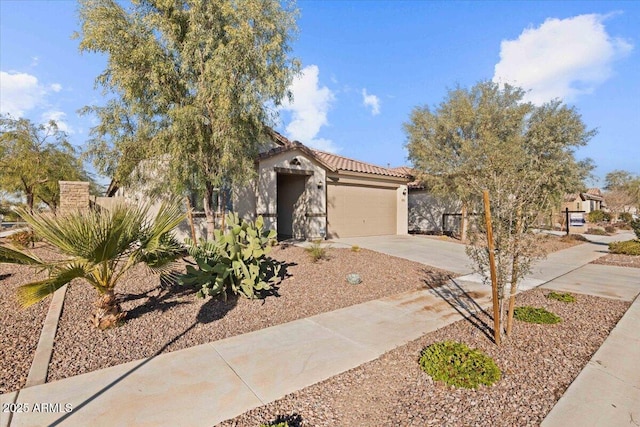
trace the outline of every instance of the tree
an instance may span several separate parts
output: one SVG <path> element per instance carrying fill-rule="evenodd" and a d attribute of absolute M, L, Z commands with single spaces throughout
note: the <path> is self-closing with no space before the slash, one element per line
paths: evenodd
<path fill-rule="evenodd" d="M 491 82 L 481 82 L 469 90 L 461 88 L 450 90 L 445 100 L 435 108 L 418 107 L 413 110 L 409 122 L 405 124 L 408 141 L 409 158 L 416 168 L 436 181 L 434 188 L 436 192 L 454 194 L 477 213 L 482 211 L 480 199 L 483 190 L 488 190 L 491 197 L 491 211 L 496 252 L 497 279 L 502 314 L 506 285 L 510 284 L 511 297 L 507 329 L 509 333 L 513 311 L 513 300 L 518 282 L 530 271 L 531 263 L 543 255 L 531 231 L 540 212 L 548 210 L 567 192 L 580 188 L 592 168 L 590 160 L 578 161 L 574 158 L 574 149 L 587 143 L 596 131 L 589 131 L 574 108 L 567 107 L 557 100 L 538 106 L 523 101 L 524 90 L 507 85 L 503 87 Z M 485 224 L 481 217 L 475 222 L 467 252 L 476 265 L 476 269 L 488 280 L 489 264 Z"/>
<path fill-rule="evenodd" d="M 48 278 L 21 286 L 18 290 L 18 297 L 24 306 L 29 306 L 43 299 L 74 279 L 83 279 L 96 289 L 100 294 L 92 319 L 93 324 L 100 329 L 112 327 L 125 318 L 126 314 L 122 312 L 114 289 L 126 271 L 140 263 L 146 264 L 153 272 L 166 273 L 172 262 L 182 254 L 181 246 L 170 233 L 184 218 L 177 204 L 164 204 L 153 220 L 149 220 L 149 206 L 133 207 L 125 205 L 118 206 L 113 209 L 71 213 L 63 216 L 54 216 L 46 214 L 31 214 L 25 211 L 19 213 L 38 235 L 57 248 L 63 256 L 60 260 L 44 261 L 28 253 L 0 246 L 0 261 L 34 266 L 49 271 Z"/>
<path fill-rule="evenodd" d="M 605 175 L 605 191 L 604 198 L 608 207 L 613 213 L 618 214 L 625 212 L 629 212 L 632 208 L 640 208 L 640 178 L 627 171 L 621 170 L 615 170 Z"/>
<path fill-rule="evenodd" d="M 89 181 L 95 186 L 93 180 L 84 169 L 75 148 L 68 142 L 66 132 L 60 131 L 54 120 L 44 124 L 36 125 L 27 119 L 14 119 L 8 116 L 0 116 L 0 185 L 0 189 L 12 193 L 20 193 L 25 196 L 28 209 L 31 213 L 37 198 L 45 203 L 55 212 L 59 203 L 59 180 L 76 180 Z"/>
<path fill-rule="evenodd" d="M 144 169 L 158 171 L 152 179 L 142 174 L 147 193 L 196 191 L 203 195 L 208 239 L 213 238 L 214 222 L 213 206 L 216 194 L 223 187 L 247 181 L 254 171 L 254 160 L 265 138 L 265 126 L 272 123 L 277 113 L 275 108 L 288 93 L 288 87 L 298 67 L 297 61 L 289 59 L 290 44 L 295 28 L 295 11 L 277 0 L 175 0 L 171 1 L 137 0 L 127 10 L 113 0 L 80 0 L 80 51 L 105 53 L 108 58 L 107 68 L 97 79 L 97 83 L 114 96 L 104 107 L 88 107 L 83 111 L 95 113 L 101 121 L 92 131 L 89 154 L 100 172 L 111 175 L 119 183 L 133 185 L 138 174 L 132 173 L 144 163 Z"/>

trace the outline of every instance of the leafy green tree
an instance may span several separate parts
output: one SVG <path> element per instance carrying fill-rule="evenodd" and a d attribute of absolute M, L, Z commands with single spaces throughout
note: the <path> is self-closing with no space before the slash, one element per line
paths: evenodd
<path fill-rule="evenodd" d="M 75 180 L 90 181 L 95 187 L 95 182 L 84 169 L 75 148 L 68 142 L 66 133 L 60 130 L 54 120 L 44 124 L 37 125 L 26 119 L 15 119 L 8 116 L 0 116 L 0 185 L 0 189 L 12 193 L 18 193 L 25 196 L 28 209 L 32 213 L 34 205 L 38 199 L 46 204 L 55 212 L 59 203 L 59 180 Z"/>
<path fill-rule="evenodd" d="M 620 214 L 626 212 L 634 208 L 640 208 L 640 176 L 637 176 L 627 171 L 621 170 L 614 170 L 605 176 L 605 192 L 604 197 L 607 207 L 616 214 Z"/>
<path fill-rule="evenodd" d="M 80 0 L 80 51 L 107 54 L 108 67 L 97 79 L 97 84 L 113 96 L 105 106 L 85 108 L 85 112 L 96 113 L 101 123 L 92 130 L 89 153 L 99 171 L 112 177 L 121 184 L 134 185 L 138 176 L 145 184 L 144 191 L 151 194 L 165 191 L 180 192 L 195 191 L 203 195 L 208 239 L 214 236 L 214 201 L 220 188 L 245 181 L 254 174 L 254 160 L 265 138 L 265 126 L 273 122 L 277 113 L 276 107 L 288 93 L 292 77 L 299 67 L 296 61 L 289 58 L 290 42 L 295 31 L 295 10 L 277 0 L 171 0 L 134 0 L 128 9 L 112 0 Z"/>
<path fill-rule="evenodd" d="M 481 82 L 470 89 L 457 88 L 449 91 L 445 100 L 436 107 L 418 107 L 413 110 L 409 122 L 405 124 L 408 141 L 409 158 L 418 170 L 431 177 L 434 191 L 441 194 L 454 194 L 477 213 L 482 213 L 480 198 L 483 190 L 488 190 L 490 195 L 499 293 L 502 308 L 507 283 L 512 287 L 507 329 L 509 333 L 513 312 L 513 300 L 518 282 L 530 271 L 531 263 L 543 255 L 532 233 L 532 229 L 540 212 L 548 211 L 567 192 L 581 188 L 592 167 L 590 161 L 577 161 L 574 156 L 575 148 L 586 144 L 596 132 L 587 128 L 574 108 L 568 107 L 556 100 L 539 106 L 523 102 L 524 90 L 507 85 L 502 87 L 492 82 Z M 484 217 L 478 216 L 467 250 L 477 269 L 488 280 L 489 264 Z"/>
<path fill-rule="evenodd" d="M 39 301 L 74 279 L 83 279 L 100 293 L 92 319 L 93 324 L 102 330 L 117 325 L 127 314 L 122 312 L 115 291 L 116 286 L 126 272 L 139 263 L 145 263 L 154 273 L 167 274 L 172 262 L 183 253 L 181 246 L 170 233 L 184 219 L 179 204 L 162 204 L 155 218 L 150 220 L 149 206 L 132 207 L 127 205 L 117 206 L 113 209 L 71 213 L 67 215 L 31 214 L 26 211 L 19 212 L 37 234 L 59 250 L 62 256 L 60 260 L 44 261 L 26 252 L 0 246 L 0 261 L 34 266 L 48 271 L 48 278 L 21 286 L 18 290 L 18 297 L 24 306 L 29 306 Z"/>

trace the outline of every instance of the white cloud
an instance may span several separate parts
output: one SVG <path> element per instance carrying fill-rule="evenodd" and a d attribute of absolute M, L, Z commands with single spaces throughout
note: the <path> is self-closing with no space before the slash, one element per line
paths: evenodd
<path fill-rule="evenodd" d="M 57 125 L 59 130 L 66 132 L 68 134 L 74 134 L 75 130 L 69 125 L 65 119 L 66 113 L 59 111 L 46 111 L 41 117 L 43 122 L 47 122 L 51 120 L 55 121 Z"/>
<path fill-rule="evenodd" d="M 368 94 L 366 89 L 362 90 L 363 101 L 363 105 L 371 109 L 371 114 L 375 116 L 380 113 L 380 101 L 377 96 L 372 94 Z"/>
<path fill-rule="evenodd" d="M 613 62 L 629 54 L 633 47 L 629 42 L 619 38 L 613 38 L 607 34 L 603 22 L 608 17 L 596 14 L 588 14 L 565 19 L 550 18 L 537 28 L 525 29 L 516 40 L 503 40 L 501 44 L 500 61 L 495 67 L 494 81 L 500 83 L 510 83 L 528 90 L 526 99 L 539 105 L 556 97 L 567 101 L 575 99 L 579 95 L 592 93 L 598 85 L 607 80 L 612 74 L 612 66 Z"/>
<path fill-rule="evenodd" d="M 335 152 L 339 149 L 328 139 L 317 138 L 320 128 L 328 124 L 327 114 L 335 97 L 332 91 L 327 86 L 319 87 L 318 82 L 319 70 L 316 65 L 311 65 L 304 68 L 299 76 L 294 79 L 290 88 L 293 95 L 293 102 L 285 101 L 280 109 L 291 112 L 291 121 L 286 127 L 286 134 L 291 139 L 300 141 L 307 145 L 327 151 Z"/>
<path fill-rule="evenodd" d="M 34 76 L 24 73 L 8 73 L 0 70 L 0 113 L 6 114 L 7 113 L 15 117 L 22 117 L 26 111 L 34 108 L 41 102 L 45 92 L 42 87 L 38 84 L 38 79 Z"/>
<path fill-rule="evenodd" d="M 0 113 L 5 114 L 9 114 L 14 117 L 19 118 L 24 116 L 26 112 L 35 108 L 42 107 L 45 102 L 46 96 L 51 92 L 58 92 L 62 89 L 62 85 L 55 83 L 47 86 L 40 84 L 36 77 L 27 73 L 11 72 L 0 71 Z"/>

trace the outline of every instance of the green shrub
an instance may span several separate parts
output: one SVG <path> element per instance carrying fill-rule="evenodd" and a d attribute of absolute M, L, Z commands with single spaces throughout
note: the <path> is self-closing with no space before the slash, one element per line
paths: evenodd
<path fill-rule="evenodd" d="M 640 219 L 636 219 L 636 220 L 631 221 L 629 225 L 630 225 L 636 235 L 637 239 L 639 239 L 640 241 Z"/>
<path fill-rule="evenodd" d="M 456 387 L 476 388 L 481 384 L 490 386 L 501 378 L 500 370 L 494 361 L 482 352 L 470 348 L 464 344 L 452 341 L 446 341 L 433 344 L 425 348 L 422 352 L 419 362 L 422 369 L 434 379 Z"/>
<path fill-rule="evenodd" d="M 314 240 L 305 250 L 309 255 L 314 263 L 320 260 L 328 259 L 327 248 L 322 246 L 322 240 Z"/>
<path fill-rule="evenodd" d="M 40 240 L 35 234 L 32 230 L 25 230 L 12 234 L 8 236 L 8 240 L 12 242 L 16 246 L 23 248 L 25 248 L 29 246 L 33 246 L 34 243 L 40 241 Z"/>
<path fill-rule="evenodd" d="M 351 251 L 354 252 L 358 252 L 360 251 L 360 247 L 358 245 L 354 245 L 351 247 Z"/>
<path fill-rule="evenodd" d="M 595 210 L 593 211 L 592 211 L 587 214 L 587 218 L 588 222 L 592 223 L 596 223 L 604 221 L 605 216 L 605 212 L 601 210 Z"/>
<path fill-rule="evenodd" d="M 516 307 L 514 311 L 514 317 L 518 320 L 530 323 L 547 324 L 553 324 L 561 322 L 563 320 L 560 317 L 550 312 L 543 308 L 539 308 L 527 306 L 523 306 L 521 307 Z"/>
<path fill-rule="evenodd" d="M 549 299 L 557 300 L 558 301 L 568 303 L 572 303 L 576 301 L 576 300 L 575 296 L 569 293 L 558 293 L 553 291 L 548 294 L 545 296 Z"/>
<path fill-rule="evenodd" d="M 271 290 L 273 282 L 277 279 L 280 267 L 278 263 L 267 257 L 276 235 L 275 230 L 263 230 L 264 222 L 261 216 L 257 218 L 255 222 L 244 220 L 240 221 L 237 214 L 230 213 L 227 217 L 228 230 L 225 234 L 220 230 L 215 230 L 213 242 L 201 240 L 197 245 L 190 239 L 185 240 L 189 253 L 196 261 L 198 270 L 189 264 L 186 268 L 187 272 L 179 278 L 179 282 L 184 285 L 190 285 L 199 289 L 197 293 L 198 297 L 213 296 L 221 293 L 226 297 L 228 291 L 252 299 L 260 296 L 265 291 Z"/>
<path fill-rule="evenodd" d="M 607 233 L 615 233 L 617 228 L 612 225 L 607 225 L 604 227 L 604 231 Z"/>
<path fill-rule="evenodd" d="M 286 422 L 281 422 L 274 424 L 262 424 L 261 427 L 289 427 L 289 424 L 285 421 Z"/>
<path fill-rule="evenodd" d="M 609 249 L 610 253 L 617 254 L 632 255 L 636 256 L 640 255 L 640 240 L 628 240 L 630 241 L 617 242 L 613 242 L 609 244 Z"/>
<path fill-rule="evenodd" d="M 618 217 L 619 221 L 621 221 L 625 223 L 629 223 L 632 222 L 633 218 L 631 213 L 627 212 L 623 212 L 619 214 L 618 213 Z"/>

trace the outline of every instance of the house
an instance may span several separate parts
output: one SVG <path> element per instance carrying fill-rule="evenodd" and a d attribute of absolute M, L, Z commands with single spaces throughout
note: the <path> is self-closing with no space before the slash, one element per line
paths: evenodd
<path fill-rule="evenodd" d="M 257 178 L 249 185 L 233 192 L 233 208 L 241 217 L 252 218 L 261 215 L 265 220 L 265 225 L 277 230 L 279 238 L 314 239 L 382 235 L 406 234 L 408 229 L 408 184 L 411 178 L 401 171 L 382 167 L 310 148 L 297 141 L 291 141 L 272 130 L 273 143 L 268 150 L 260 154 L 256 162 Z"/>
<path fill-rule="evenodd" d="M 562 211 L 568 210 L 583 211 L 587 214 L 590 212 L 597 210 L 601 210 L 605 207 L 604 198 L 599 188 L 591 188 L 586 191 L 587 192 L 570 194 L 565 195 L 561 210 Z"/>
<path fill-rule="evenodd" d="M 255 162 L 256 178 L 241 188 L 234 188 L 231 193 L 231 203 L 224 208 L 238 212 L 240 217 L 253 220 L 258 216 L 263 216 L 266 227 L 277 230 L 279 240 L 291 238 L 309 240 L 346 237 L 407 234 L 407 185 L 411 178 L 401 172 L 310 148 L 297 141 L 291 141 L 277 132 L 269 129 L 269 140 Z M 136 202 L 144 197 L 142 191 L 120 188 L 113 183 L 109 186 L 108 195 Z M 205 231 L 205 222 L 202 214 L 196 214 L 195 218 L 196 234 L 203 235 Z M 187 237 L 189 228 L 186 223 L 180 226 L 178 231 L 179 237 Z"/>

